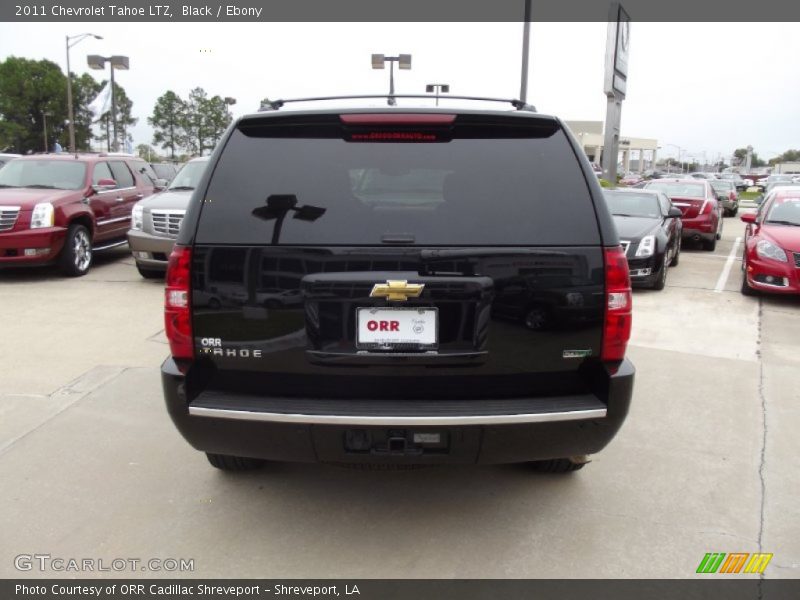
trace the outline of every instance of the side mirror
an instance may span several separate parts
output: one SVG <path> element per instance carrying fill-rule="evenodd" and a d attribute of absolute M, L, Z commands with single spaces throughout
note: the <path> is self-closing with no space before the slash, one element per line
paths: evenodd
<path fill-rule="evenodd" d="M 754 213 L 744 213 L 740 215 L 740 217 L 741 221 L 747 223 L 755 223 L 757 215 Z"/>
<path fill-rule="evenodd" d="M 682 212 L 678 207 L 672 206 L 669 210 L 667 216 L 671 218 L 678 218 L 682 217 Z"/>
<path fill-rule="evenodd" d="M 92 187 L 95 192 L 100 192 L 112 190 L 116 188 L 117 184 L 114 179 L 102 178 L 95 184 Z"/>
<path fill-rule="evenodd" d="M 168 181 L 162 178 L 158 178 L 154 180 L 153 184 L 155 189 L 160 191 L 166 189 L 168 186 Z"/>

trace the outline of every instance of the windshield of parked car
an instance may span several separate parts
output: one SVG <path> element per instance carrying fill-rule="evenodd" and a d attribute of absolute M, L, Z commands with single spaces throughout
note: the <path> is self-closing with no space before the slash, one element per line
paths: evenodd
<path fill-rule="evenodd" d="M 690 198 L 705 198 L 705 187 L 701 184 L 696 184 L 689 182 L 673 182 L 659 181 L 650 183 L 646 188 L 656 191 L 661 191 L 671 198 L 675 197 Z"/>
<path fill-rule="evenodd" d="M 661 215 L 659 205 L 658 198 L 655 194 L 606 191 L 604 193 L 608 207 L 611 213 L 618 216 L 639 217 L 659 218 Z"/>
<path fill-rule="evenodd" d="M 800 197 L 783 197 L 775 199 L 767 214 L 764 222 L 768 224 L 780 224 L 785 225 L 800 226 Z"/>
<path fill-rule="evenodd" d="M 21 187 L 51 189 L 76 190 L 81 189 L 85 184 L 86 165 L 82 162 L 63 160 L 21 160 L 17 159 L 9 162 L 0 169 L 0 187 Z"/>
<path fill-rule="evenodd" d="M 181 190 L 194 189 L 197 185 L 207 165 L 207 161 L 199 161 L 197 162 L 189 162 L 180 170 L 173 180 L 169 187 L 170 190 Z"/>

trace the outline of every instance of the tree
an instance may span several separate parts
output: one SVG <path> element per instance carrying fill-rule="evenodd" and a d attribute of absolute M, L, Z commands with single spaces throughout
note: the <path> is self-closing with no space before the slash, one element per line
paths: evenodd
<path fill-rule="evenodd" d="M 136 146 L 136 154 L 140 157 L 144 159 L 149 162 L 160 162 L 161 158 L 153 147 L 147 144 L 141 143 Z"/>
<path fill-rule="evenodd" d="M 19 153 L 45 150 L 44 125 L 45 118 L 47 123 L 47 149 L 51 149 L 56 139 L 62 139 L 66 128 L 67 111 L 66 106 L 66 79 L 59 66 L 48 60 L 37 61 L 12 56 L 0 63 L 0 149 L 7 149 Z"/>
<path fill-rule="evenodd" d="M 203 115 L 203 109 L 204 105 L 207 101 L 207 94 L 203 88 L 198 87 L 191 90 L 187 103 L 187 109 L 184 121 L 184 129 L 186 133 L 186 145 L 193 154 L 201 156 L 206 146 L 206 133 Z"/>
<path fill-rule="evenodd" d="M 776 157 L 769 160 L 769 165 L 774 165 L 778 163 L 789 162 L 795 162 L 800 161 L 800 151 L 796 150 L 787 150 L 782 154 Z"/>
<path fill-rule="evenodd" d="M 747 148 L 739 148 L 734 151 L 734 157 L 738 160 L 738 164 L 741 166 L 745 165 L 746 162 Z M 765 166 L 766 162 L 759 158 L 756 152 L 753 150 L 751 157 L 751 167 L 758 167 Z"/>
<path fill-rule="evenodd" d="M 148 118 L 148 122 L 154 129 L 153 142 L 162 148 L 170 151 L 170 157 L 174 160 L 176 151 L 187 144 L 185 126 L 187 119 L 187 103 L 171 90 L 157 99 L 152 116 Z"/>
<path fill-rule="evenodd" d="M 228 106 L 220 96 L 216 95 L 202 104 L 201 109 L 209 142 L 208 149 L 213 149 L 219 141 L 232 120 L 232 116 L 228 110 Z"/>

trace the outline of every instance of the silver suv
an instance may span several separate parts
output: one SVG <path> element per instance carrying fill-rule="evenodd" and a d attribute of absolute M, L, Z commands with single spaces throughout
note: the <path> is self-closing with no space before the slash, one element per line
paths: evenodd
<path fill-rule="evenodd" d="M 201 157 L 189 161 L 179 172 L 165 191 L 140 201 L 134 206 L 132 214 L 132 226 L 128 233 L 128 242 L 136 262 L 139 273 L 146 278 L 161 278 L 166 271 L 168 258 L 174 244 L 190 198 L 202 175 L 208 162 L 208 157 Z"/>

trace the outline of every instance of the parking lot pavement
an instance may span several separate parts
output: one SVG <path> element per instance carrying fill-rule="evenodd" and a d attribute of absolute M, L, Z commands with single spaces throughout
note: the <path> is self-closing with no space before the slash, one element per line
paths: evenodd
<path fill-rule="evenodd" d="M 258 472 L 230 476 L 212 469 L 175 431 L 162 404 L 157 366 L 168 351 L 162 338 L 160 285 L 142 280 L 123 252 L 79 280 L 61 280 L 57 275 L 0 273 L 2 310 L 21 349 L 0 365 L 0 478 L 7 492 L 0 496 L 0 526 L 3 532 L 0 577 L 41 576 L 38 572 L 16 572 L 13 561 L 17 554 L 45 553 L 58 557 L 194 559 L 194 577 L 691 577 L 706 552 L 774 552 L 765 577 L 800 576 L 800 514 L 795 497 L 799 415 L 796 379 L 800 358 L 800 300 L 746 297 L 739 294 L 742 223 L 727 218 L 724 239 L 713 254 L 686 246 L 662 293 L 643 290 L 634 292 L 634 331 L 629 353 L 637 368 L 634 404 L 620 435 L 582 471 L 567 476 L 532 473 L 523 466 L 436 468 L 407 471 L 358 471 L 327 465 L 272 465 Z M 166 573 L 122 571 L 117 576 L 160 576 Z"/>

